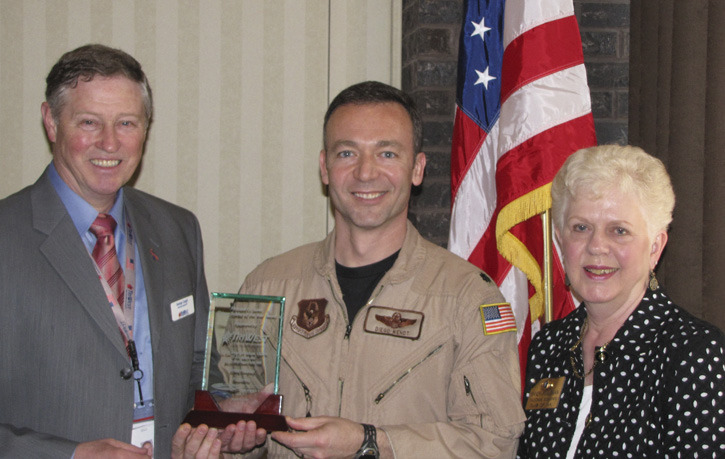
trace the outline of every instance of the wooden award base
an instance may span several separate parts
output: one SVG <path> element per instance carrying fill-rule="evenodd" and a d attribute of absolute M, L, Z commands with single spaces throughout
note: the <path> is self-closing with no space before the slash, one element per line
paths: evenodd
<path fill-rule="evenodd" d="M 236 424 L 239 420 L 254 421 L 258 428 L 262 428 L 269 432 L 290 430 L 284 418 L 281 414 L 282 396 L 277 394 L 271 394 L 254 413 L 239 413 L 222 411 L 213 396 L 207 391 L 197 390 L 195 394 L 195 402 L 192 410 L 188 413 L 183 422 L 195 427 L 201 424 L 205 424 L 210 427 L 222 429 L 231 424 Z"/>

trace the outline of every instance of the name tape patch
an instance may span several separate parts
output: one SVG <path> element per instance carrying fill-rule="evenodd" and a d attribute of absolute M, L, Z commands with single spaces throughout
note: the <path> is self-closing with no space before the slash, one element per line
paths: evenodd
<path fill-rule="evenodd" d="M 398 309 L 380 306 L 370 306 L 367 311 L 364 326 L 366 332 L 416 340 L 420 337 L 421 333 L 424 316 L 422 312 Z"/>

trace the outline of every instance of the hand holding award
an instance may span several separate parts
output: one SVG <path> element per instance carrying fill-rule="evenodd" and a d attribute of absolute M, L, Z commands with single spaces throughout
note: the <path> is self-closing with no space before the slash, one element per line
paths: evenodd
<path fill-rule="evenodd" d="M 219 293 L 212 293 L 206 347 L 205 372 L 201 390 L 197 391 L 194 408 L 183 421 L 195 427 L 203 424 L 221 429 L 241 421 L 254 421 L 257 427 L 270 432 L 288 429 L 282 411 L 282 396 L 277 393 L 278 386 L 282 336 L 285 297 L 280 297 Z M 224 377 L 224 383 L 213 384 L 208 391 L 209 368 L 213 339 L 217 339 L 216 345 L 220 355 L 219 367 Z"/>

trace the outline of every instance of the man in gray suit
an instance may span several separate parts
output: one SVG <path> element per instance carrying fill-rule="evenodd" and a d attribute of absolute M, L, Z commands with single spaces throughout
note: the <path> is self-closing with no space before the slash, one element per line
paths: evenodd
<path fill-rule="evenodd" d="M 53 160 L 36 183 L 0 201 L 0 445 L 0 457 L 133 457 L 144 456 L 169 457 L 171 438 L 193 402 L 193 391 L 201 386 L 208 299 L 203 266 L 202 240 L 198 220 L 188 211 L 125 185 L 139 166 L 152 112 L 151 89 L 139 63 L 125 52 L 100 45 L 88 45 L 62 55 L 47 77 L 46 99 L 41 108 L 44 126 L 52 148 Z M 104 263 L 95 253 L 100 240 L 108 241 L 108 254 L 115 247 L 114 266 L 123 266 L 120 281 L 106 279 Z M 110 215 L 116 223 L 111 236 L 92 231 L 91 225 Z"/>

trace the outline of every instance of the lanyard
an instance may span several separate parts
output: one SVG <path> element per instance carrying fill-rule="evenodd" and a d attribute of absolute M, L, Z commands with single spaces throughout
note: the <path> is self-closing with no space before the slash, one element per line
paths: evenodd
<path fill-rule="evenodd" d="M 124 275 L 125 281 L 124 300 L 125 306 L 119 304 L 107 281 L 94 260 L 93 264 L 97 272 L 124 341 L 133 369 L 133 376 L 137 383 L 139 393 L 140 405 L 144 404 L 140 381 L 143 377 L 143 372 L 139 366 L 138 356 L 133 336 L 133 328 L 135 305 L 135 264 L 134 233 L 128 216 L 124 214 L 125 226 L 125 256 Z"/>

